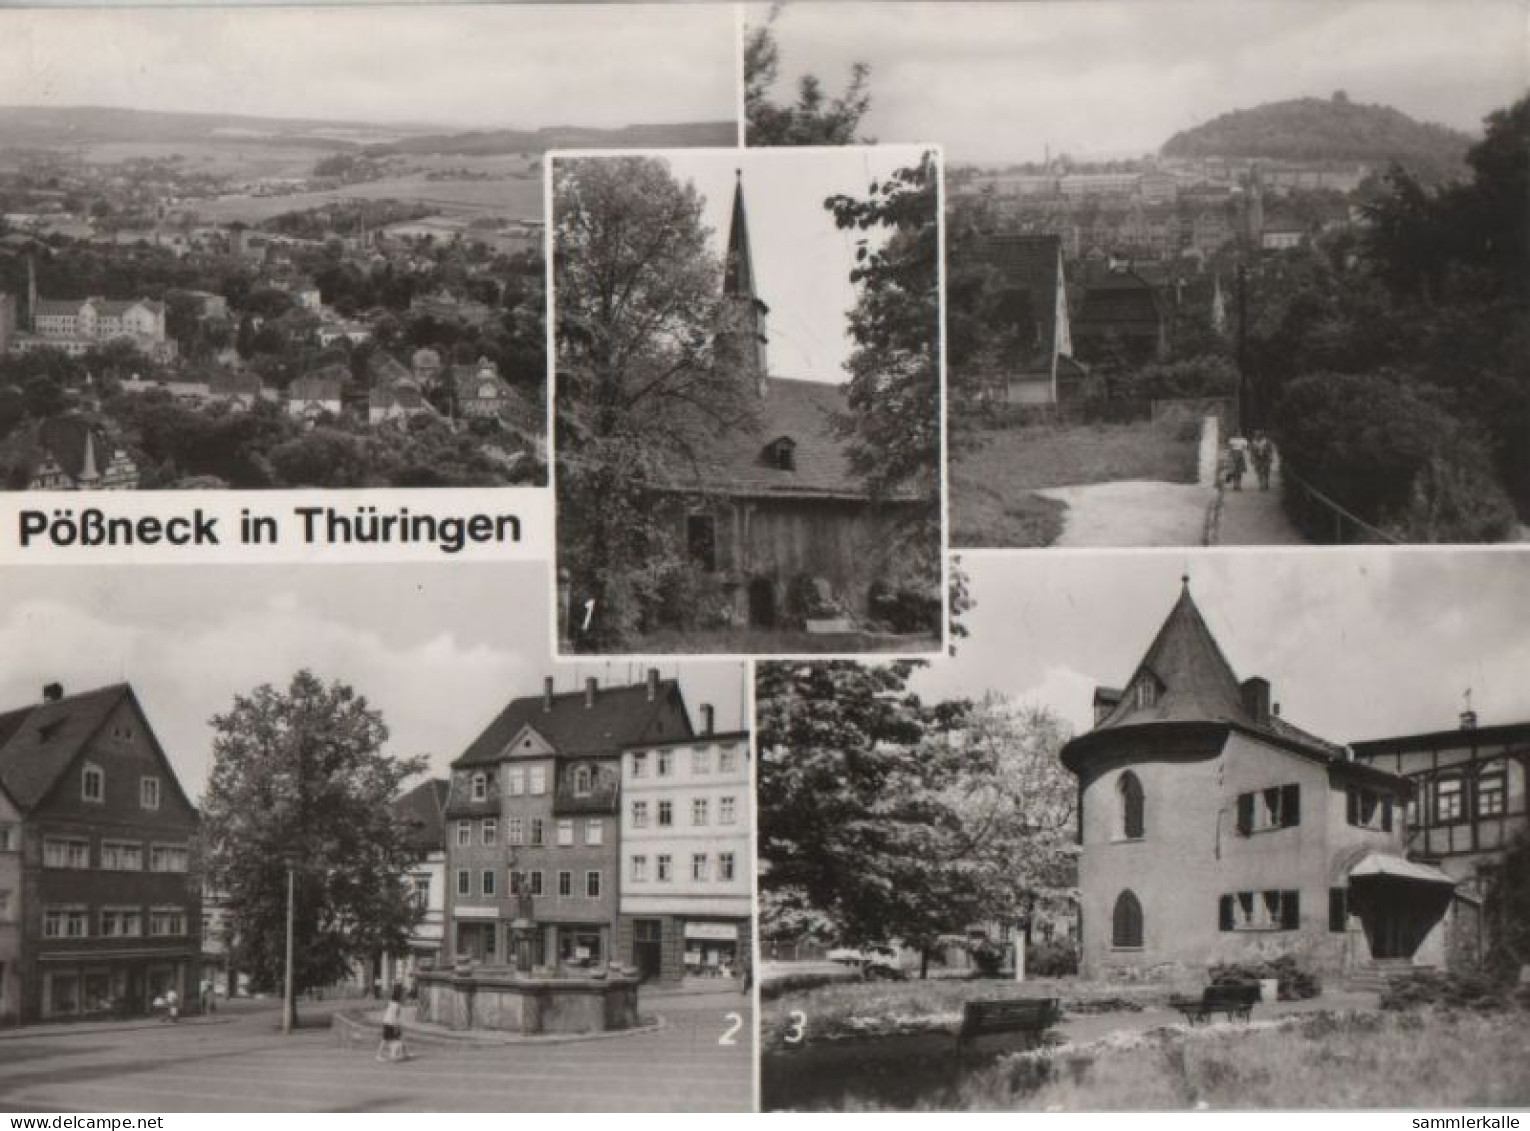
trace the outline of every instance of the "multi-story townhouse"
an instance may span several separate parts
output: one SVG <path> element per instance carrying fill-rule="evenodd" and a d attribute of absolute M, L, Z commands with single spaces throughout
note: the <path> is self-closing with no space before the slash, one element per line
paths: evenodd
<path fill-rule="evenodd" d="M 390 989 L 395 982 L 410 983 L 416 971 L 441 965 L 444 934 L 447 863 L 444 814 L 449 790 L 449 781 L 432 777 L 399 798 L 393 808 L 395 818 L 405 825 L 407 842 L 417 855 L 407 874 L 408 889 L 421 915 L 410 934 L 407 953 L 397 956 L 387 956 L 381 976 L 384 989 Z"/>
<path fill-rule="evenodd" d="M 0 787 L 0 1025 L 16 1023 L 20 1004 L 20 989 L 21 939 L 20 932 L 22 881 L 21 854 L 21 812 L 9 799 L 4 789 Z"/>
<path fill-rule="evenodd" d="M 752 912 L 751 787 L 748 731 L 714 733 L 712 707 L 702 705 L 702 733 L 685 738 L 634 744 L 622 755 L 621 841 L 623 862 L 617 953 L 646 977 L 674 981 L 687 977 L 741 976 L 752 960 Z"/>
<path fill-rule="evenodd" d="M 200 977 L 201 898 L 197 873 L 198 814 L 183 790 L 130 685 L 119 684 L 67 697 L 57 683 L 45 687 L 42 702 L 0 714 L 0 794 L 14 817 L 3 820 L 5 844 L 20 846 L 18 897 L 11 895 L 20 942 L 11 981 L 21 1022 L 86 1014 L 147 1013 L 155 999 L 174 988 L 184 1001 L 194 1001 Z"/>
<path fill-rule="evenodd" d="M 601 689 L 593 678 L 579 691 L 557 693 L 548 677 L 542 695 L 514 699 L 454 763 L 446 811 L 447 888 L 446 927 L 450 953 L 490 964 L 509 964 L 512 922 L 529 906 L 534 964 L 590 966 L 611 961 L 617 915 L 619 768 L 623 746 L 647 738 L 661 741 L 693 734 L 679 685 L 651 669 L 642 683 Z"/>

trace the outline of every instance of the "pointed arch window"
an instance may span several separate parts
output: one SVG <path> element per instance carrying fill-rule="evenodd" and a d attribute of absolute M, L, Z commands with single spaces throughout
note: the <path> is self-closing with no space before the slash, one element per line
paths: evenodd
<path fill-rule="evenodd" d="M 1143 913 L 1140 903 L 1132 891 L 1126 890 L 1119 895 L 1115 903 L 1112 919 L 1112 947 L 1122 949 L 1141 949 L 1143 945 Z"/>
<path fill-rule="evenodd" d="M 1120 822 L 1119 833 L 1120 838 L 1134 840 L 1143 838 L 1145 827 L 1145 796 L 1140 781 L 1134 773 L 1127 771 L 1118 779 L 1119 809 Z"/>

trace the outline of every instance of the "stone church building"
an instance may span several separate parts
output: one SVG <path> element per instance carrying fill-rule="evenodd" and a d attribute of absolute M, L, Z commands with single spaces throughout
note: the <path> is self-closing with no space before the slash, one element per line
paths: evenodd
<path fill-rule="evenodd" d="M 1456 882 L 1436 867 L 1409 857 L 1404 840 L 1411 787 L 1407 779 L 1284 720 L 1267 681 L 1256 676 L 1239 681 L 1195 605 L 1186 578 L 1184 589 L 1124 688 L 1096 689 L 1096 727 L 1067 743 L 1060 757 L 1078 779 L 1083 973 L 1090 976 L 1205 970 L 1209 964 L 1295 955 L 1328 974 L 1367 976 L 1412 963 L 1443 962 L 1442 922 Z"/>

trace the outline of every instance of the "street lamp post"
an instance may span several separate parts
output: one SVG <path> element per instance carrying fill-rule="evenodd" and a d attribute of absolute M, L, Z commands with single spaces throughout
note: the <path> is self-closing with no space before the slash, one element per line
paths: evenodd
<path fill-rule="evenodd" d="M 287 875 L 287 898 L 285 936 L 285 966 L 283 994 L 282 1032 L 289 1035 L 295 1027 L 294 957 L 295 880 L 296 857 L 290 853 L 285 856 Z"/>

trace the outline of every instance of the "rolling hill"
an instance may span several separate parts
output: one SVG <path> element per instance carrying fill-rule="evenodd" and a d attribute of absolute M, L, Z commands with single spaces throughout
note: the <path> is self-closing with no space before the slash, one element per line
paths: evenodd
<path fill-rule="evenodd" d="M 0 147 L 61 148 L 118 143 L 240 143 L 343 149 L 365 146 L 379 153 L 471 155 L 538 152 L 553 148 L 590 148 L 734 145 L 737 133 L 732 122 L 629 125 L 617 128 L 554 127 L 535 130 L 507 129 L 455 132 L 442 125 L 302 119 L 96 107 L 0 106 Z"/>
<path fill-rule="evenodd" d="M 1433 123 L 1420 122 L 1389 106 L 1351 102 L 1341 91 L 1327 99 L 1304 97 L 1224 113 L 1201 125 L 1175 134 L 1161 147 L 1164 157 L 1220 157 L 1277 160 L 1383 164 L 1394 161 L 1431 176 L 1451 176 L 1460 171 L 1465 151 L 1474 139 L 1468 134 Z"/>

